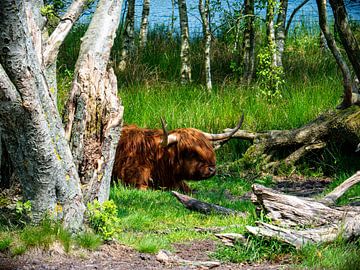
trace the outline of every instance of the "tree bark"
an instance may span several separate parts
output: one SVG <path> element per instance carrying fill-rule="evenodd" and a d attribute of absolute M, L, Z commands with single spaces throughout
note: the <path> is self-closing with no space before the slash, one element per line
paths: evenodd
<path fill-rule="evenodd" d="M 283 55 L 285 48 L 285 37 L 286 39 L 285 32 L 285 28 L 286 18 L 288 6 L 288 0 L 280 0 L 280 5 L 277 18 L 277 26 L 275 31 L 276 49 L 276 66 L 279 67 L 283 67 L 282 60 Z"/>
<path fill-rule="evenodd" d="M 144 48 L 147 42 L 148 26 L 148 18 L 150 10 L 150 0 L 144 0 L 143 3 L 143 7 L 141 23 L 140 34 L 140 48 Z"/>
<path fill-rule="evenodd" d="M 280 165 L 293 166 L 296 162 L 307 154 L 314 151 L 318 151 L 326 147 L 327 143 L 332 140 L 339 142 L 343 141 L 353 146 L 354 152 L 359 141 L 360 143 L 360 108 L 357 106 L 353 106 L 345 110 L 324 114 L 308 124 L 299 128 L 291 130 L 274 130 L 262 132 L 254 132 L 242 130 L 238 131 L 231 137 L 252 141 L 253 143 L 246 152 L 242 160 L 248 164 L 262 164 L 263 171 L 276 170 Z M 283 155 L 278 155 L 280 151 Z"/>
<path fill-rule="evenodd" d="M 347 54 L 349 60 L 353 68 L 358 79 L 360 80 L 360 51 L 358 43 L 356 39 L 351 30 L 348 20 L 348 16 L 346 10 L 345 5 L 343 0 L 329 0 L 334 15 L 336 27 L 338 31 L 343 45 Z"/>
<path fill-rule="evenodd" d="M 360 207 L 331 208 L 320 202 L 306 198 L 302 198 L 275 192 L 268 188 L 258 185 L 253 185 L 253 191 L 256 196 L 256 202 L 262 206 L 267 213 L 267 217 L 277 224 L 275 225 L 259 222 L 257 227 L 247 226 L 247 230 L 252 234 L 272 237 L 290 244 L 298 248 L 310 243 L 319 243 L 330 242 L 340 237 L 345 240 L 356 238 L 360 235 Z"/>
<path fill-rule="evenodd" d="M 254 13 L 254 0 L 244 0 L 244 6 L 245 26 L 242 50 L 243 68 L 243 78 L 248 84 L 251 83 L 252 79 L 254 75 L 255 65 L 255 29 L 254 22 L 255 18 Z"/>
<path fill-rule="evenodd" d="M 22 185 L 25 199 L 31 201 L 34 221 L 39 221 L 46 213 L 59 215 L 63 220 L 66 227 L 73 230 L 79 229 L 82 224 L 84 208 L 78 175 L 72 159 L 60 118 L 42 72 L 41 66 L 34 43 L 30 41 L 31 35 L 26 20 L 25 9 L 22 3 L 14 0 L 5 0 L 0 2 L 0 27 L 2 31 L 2 36 L 0 40 L 0 100 L 0 121 L 3 139 L 7 146 L 8 152 L 14 166 L 14 170 Z"/>
<path fill-rule="evenodd" d="M 329 30 L 327 22 L 326 7 L 326 0 L 316 0 L 318 8 L 319 17 L 319 21 L 320 27 L 326 39 L 327 44 L 333 55 L 336 61 L 338 66 L 342 72 L 343 78 L 344 94 L 342 103 L 337 107 L 340 109 L 346 108 L 352 105 L 353 101 L 352 100 L 352 90 L 353 84 L 350 70 L 346 62 L 343 58 L 340 51 L 337 46 L 334 39 Z"/>
<path fill-rule="evenodd" d="M 199 212 L 206 214 L 217 213 L 215 214 L 232 215 L 241 215 L 245 216 L 245 214 L 234 210 L 217 205 L 200 201 L 191 197 L 179 193 L 174 191 L 172 191 L 172 193 L 187 209 Z"/>
<path fill-rule="evenodd" d="M 129 57 L 129 55 L 133 52 L 134 48 L 134 31 L 135 9 L 135 0 L 128 0 L 128 8 L 126 16 L 125 25 L 125 30 L 123 36 L 123 41 L 120 61 L 118 65 L 118 69 L 123 72 L 126 68 L 126 67 Z"/>
<path fill-rule="evenodd" d="M 97 199 L 101 202 L 107 200 L 109 196 L 111 174 L 117 145 L 119 140 L 120 128 L 122 121 L 123 109 L 117 96 L 117 80 L 112 68 L 108 64 L 111 50 L 120 18 L 122 0 L 100 0 L 89 27 L 82 40 L 79 56 L 74 73 L 75 77 L 69 99 L 66 106 L 64 118 L 66 137 L 69 141 L 70 146 L 83 188 L 85 203 Z"/>
<path fill-rule="evenodd" d="M 181 83 L 184 84 L 191 82 L 191 74 L 190 53 L 189 37 L 188 18 L 187 11 L 186 0 L 179 0 L 178 3 L 180 21 L 181 39 L 181 49 L 180 53 L 181 63 Z"/>
<path fill-rule="evenodd" d="M 54 63 L 58 55 L 59 49 L 65 38 L 68 34 L 74 24 L 82 13 L 85 6 L 88 0 L 74 0 L 71 5 L 61 19 L 60 22 L 50 36 L 46 42 L 43 55 L 43 60 L 46 67 Z"/>
<path fill-rule="evenodd" d="M 205 0 L 205 6 L 204 8 L 203 0 L 199 0 L 199 11 L 201 16 L 202 22 L 203 31 L 204 43 L 204 56 L 205 62 L 204 60 L 205 72 L 206 87 L 209 93 L 212 91 L 211 67 L 211 41 L 210 20 L 210 0 Z"/>
<path fill-rule="evenodd" d="M 268 47 L 269 48 L 271 55 L 271 62 L 273 67 L 276 67 L 277 63 L 276 43 L 275 30 L 274 20 L 275 18 L 275 12 L 276 0 L 268 0 L 266 12 L 266 28 Z"/>

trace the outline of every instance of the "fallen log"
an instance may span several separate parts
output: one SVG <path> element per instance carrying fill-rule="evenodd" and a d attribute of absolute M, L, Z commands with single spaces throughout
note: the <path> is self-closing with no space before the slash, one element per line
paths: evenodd
<path fill-rule="evenodd" d="M 184 205 L 187 209 L 199 212 L 205 214 L 209 214 L 213 213 L 225 215 L 240 215 L 245 217 L 246 215 L 245 213 L 241 212 L 231 209 L 227 208 L 214 204 L 203 202 L 201 201 L 186 195 L 181 194 L 175 191 L 170 192 Z"/>
<path fill-rule="evenodd" d="M 251 233 L 255 235 L 275 238 L 299 248 L 309 243 L 321 243 L 334 241 L 340 237 L 345 240 L 357 238 L 360 236 L 360 207 L 353 206 L 339 207 L 334 206 L 335 201 L 350 188 L 357 183 L 359 183 L 360 171 L 359 171 L 351 177 L 329 194 L 319 201 L 312 199 L 293 196 L 280 193 L 259 185 L 253 185 L 252 189 L 255 195 L 255 203 L 259 204 L 266 212 L 266 217 L 272 221 L 272 225 L 262 222 L 258 222 L 256 226 L 247 226 L 246 229 Z"/>
<path fill-rule="evenodd" d="M 259 165 L 263 171 L 269 171 L 274 172 L 279 168 L 284 166 L 286 167 L 293 166 L 308 154 L 320 151 L 326 148 L 331 141 L 336 142 L 339 146 L 343 143 L 347 145 L 347 150 L 352 148 L 354 153 L 360 140 L 360 106 L 353 106 L 344 110 L 340 110 L 323 114 L 313 121 L 299 128 L 288 130 L 273 130 L 262 132 L 256 132 L 243 130 L 239 130 L 231 137 L 252 142 L 252 144 L 245 153 L 241 161 L 247 165 Z M 225 132 L 231 131 L 226 129 Z"/>

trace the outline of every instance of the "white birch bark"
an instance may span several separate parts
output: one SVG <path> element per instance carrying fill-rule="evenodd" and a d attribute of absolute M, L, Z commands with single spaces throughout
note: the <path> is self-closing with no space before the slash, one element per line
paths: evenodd
<path fill-rule="evenodd" d="M 181 37 L 181 49 L 180 53 L 181 63 L 181 83 L 183 84 L 191 82 L 191 73 L 190 52 L 189 37 L 188 18 L 187 11 L 186 0 L 179 0 L 178 3 L 180 21 Z"/>
<path fill-rule="evenodd" d="M 86 202 L 90 201 L 96 198 L 101 202 L 107 200 L 109 195 L 111 174 L 117 145 L 119 138 L 123 109 L 117 96 L 117 81 L 112 68 L 108 64 L 111 50 L 120 18 L 122 0 L 100 0 L 92 20 L 86 33 L 82 40 L 79 56 L 75 70 L 75 77 L 64 117 L 66 134 L 83 186 L 84 197 Z"/>
<path fill-rule="evenodd" d="M 274 26 L 275 12 L 276 0 L 268 0 L 266 12 L 266 27 L 268 46 L 269 47 L 272 58 L 272 66 L 276 67 L 277 61 L 276 45 L 275 32 L 275 24 Z"/>
<path fill-rule="evenodd" d="M 288 0 L 280 0 L 280 4 L 277 19 L 275 34 L 276 46 L 276 65 L 277 67 L 281 67 L 283 66 L 282 59 L 285 48 L 285 27 L 286 19 L 288 4 Z"/>
<path fill-rule="evenodd" d="M 74 24 L 82 13 L 85 6 L 88 0 L 74 0 L 71 5 L 67 11 L 62 17 L 60 22 L 50 36 L 46 42 L 43 55 L 44 65 L 47 66 L 51 65 L 57 58 L 58 53 L 59 49 L 65 38 L 68 34 Z"/>
<path fill-rule="evenodd" d="M 141 23 L 140 32 L 140 48 L 144 48 L 147 42 L 148 26 L 148 20 L 150 9 L 150 0 L 144 0 L 143 3 L 143 7 Z"/>
<path fill-rule="evenodd" d="M 205 71 L 206 87 L 209 92 L 211 92 L 212 88 L 211 69 L 211 41 L 210 20 L 210 0 L 205 0 L 205 5 L 204 7 L 203 0 L 199 0 L 199 11 L 201 16 L 202 22 L 204 41 L 204 56 L 205 62 L 204 60 Z"/>
<path fill-rule="evenodd" d="M 126 16 L 125 25 L 125 30 L 123 36 L 123 42 L 122 46 L 121 53 L 120 61 L 118 65 L 118 69 L 123 72 L 126 68 L 127 62 L 128 62 L 129 54 L 131 54 L 134 48 L 134 28 L 135 4 L 135 0 L 128 0 L 128 8 Z"/>

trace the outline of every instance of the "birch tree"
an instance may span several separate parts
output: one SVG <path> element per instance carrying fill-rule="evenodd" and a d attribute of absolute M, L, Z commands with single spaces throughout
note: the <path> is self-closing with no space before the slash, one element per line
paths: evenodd
<path fill-rule="evenodd" d="M 121 52 L 120 61 L 118 65 L 118 69 L 121 71 L 125 71 L 129 56 L 132 52 L 134 48 L 134 31 L 135 9 L 135 0 L 127 0 L 128 6 L 127 5 L 127 10 L 125 22 L 125 29 L 123 35 L 123 40 Z"/>
<path fill-rule="evenodd" d="M 148 20 L 150 9 L 150 0 L 144 0 L 143 3 L 142 17 L 141 21 L 140 34 L 140 48 L 144 48 L 147 42 L 148 26 Z"/>
<path fill-rule="evenodd" d="M 244 5 L 245 27 L 243 37 L 243 41 L 241 57 L 243 61 L 243 77 L 246 82 L 250 83 L 252 79 L 254 74 L 255 64 L 255 34 L 254 19 L 255 21 L 254 12 L 254 0 L 244 0 Z"/>
<path fill-rule="evenodd" d="M 203 32 L 204 42 L 204 61 L 205 71 L 206 87 L 209 92 L 211 92 L 212 88 L 211 69 L 211 40 L 210 19 L 210 0 L 205 0 L 205 4 L 204 6 L 203 0 L 199 0 L 199 11 L 201 16 Z"/>
<path fill-rule="evenodd" d="M 188 20 L 187 9 L 186 0 L 179 0 L 178 3 L 180 21 L 181 39 L 181 49 L 180 53 L 181 63 L 181 83 L 184 84 L 190 82 L 191 82 L 191 71 L 190 54 L 189 35 Z"/>
<path fill-rule="evenodd" d="M 54 95 L 56 84 L 49 83 L 52 79 L 47 72 L 47 68 L 56 61 L 56 55 L 61 43 L 65 39 L 64 31 L 68 31 L 81 12 L 76 12 L 71 19 L 63 19 L 52 35 L 58 33 L 63 36 L 46 39 L 44 24 L 40 14 L 40 9 L 43 4 L 41 0 L 22 1 L 18 0 L 2 0 L 0 4 L 0 27 L 2 31 L 0 39 L 0 123 L 1 137 L 14 168 L 14 172 L 21 183 L 24 199 L 31 201 L 34 221 L 38 223 L 45 214 L 56 215 L 61 218 L 65 226 L 72 230 L 78 230 L 82 225 L 84 210 L 84 195 L 90 197 L 81 188 L 80 180 L 83 176 L 77 161 L 77 152 L 70 148 L 56 104 Z M 98 24 L 102 26 L 103 35 L 99 35 L 99 30 L 90 26 L 85 37 L 80 54 L 77 68 L 78 72 L 74 82 L 74 88 L 79 88 L 83 85 L 89 86 L 81 93 L 82 97 L 90 95 L 91 87 L 96 88 L 96 92 L 108 96 L 113 106 L 106 107 L 107 103 L 97 103 L 97 111 L 103 112 L 109 111 L 117 117 L 111 118 L 105 113 L 101 116 L 108 121 L 96 122 L 91 126 L 89 122 L 83 121 L 84 129 L 76 131 L 86 133 L 96 128 L 104 140 L 118 139 L 121 115 L 121 107 L 114 91 L 116 84 L 116 79 L 109 80 L 109 75 L 100 72 L 91 74 L 97 76 L 96 87 L 87 82 L 88 77 L 79 71 L 86 68 L 85 63 L 94 61 L 89 50 L 83 49 L 84 44 L 97 45 L 97 57 L 103 57 L 103 62 L 108 62 L 107 50 L 98 50 L 102 41 L 106 48 L 111 45 L 118 22 L 122 1 L 114 0 L 100 0 L 91 24 Z M 98 167 L 107 168 L 112 167 L 114 149 L 109 146 L 107 151 L 101 152 L 103 163 L 97 161 Z M 97 197 L 105 198 L 104 188 L 97 188 Z M 70 6 L 69 12 L 73 9 L 82 10 L 83 3 L 76 1 L 80 5 L 76 8 Z M 109 174 L 104 171 L 103 178 L 99 179 L 101 183 L 106 183 L 105 179 Z M 111 88 L 101 81 L 111 81 Z M 77 122 L 82 115 L 77 112 L 76 117 Z M 58 31 L 67 24 L 66 30 Z M 88 156 L 84 149 L 83 157 Z M 97 43 L 91 43 L 90 40 L 96 40 Z M 78 100 L 77 107 L 82 103 Z M 84 133 L 78 135 L 86 137 Z"/>

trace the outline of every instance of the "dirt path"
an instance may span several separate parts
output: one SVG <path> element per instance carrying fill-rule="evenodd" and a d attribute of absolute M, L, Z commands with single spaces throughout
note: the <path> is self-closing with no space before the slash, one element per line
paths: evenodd
<path fill-rule="evenodd" d="M 59 246 L 55 245 L 46 251 L 39 249 L 35 249 L 23 255 L 14 258 L 8 257 L 4 254 L 0 253 L 0 270 L 12 270 L 16 269 L 27 270 L 31 269 L 42 270 L 71 270 L 93 270 L 97 269 L 102 270 L 155 270 L 172 269 L 176 270 L 197 269 L 208 269 L 210 268 L 196 266 L 180 263 L 167 263 L 159 262 L 155 255 L 140 253 L 130 248 L 120 244 L 114 243 L 102 245 L 97 251 L 90 252 L 86 251 L 75 251 L 70 254 L 66 254 Z M 192 261 L 205 261 L 214 260 L 209 258 L 208 254 L 214 251 L 216 243 L 210 240 L 204 241 L 197 241 L 185 244 L 179 244 L 173 245 L 176 251 L 172 253 L 182 259 Z M 212 268 L 218 270 L 246 269 L 253 270 L 280 269 L 289 269 L 285 266 L 277 265 L 267 263 L 259 265 L 252 265 L 228 263 L 224 263 L 219 266 Z"/>

